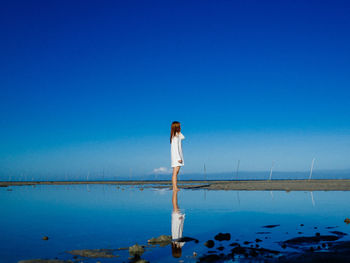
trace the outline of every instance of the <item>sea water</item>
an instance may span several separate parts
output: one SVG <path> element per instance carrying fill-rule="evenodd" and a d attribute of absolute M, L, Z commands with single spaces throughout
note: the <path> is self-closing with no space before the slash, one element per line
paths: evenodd
<path fill-rule="evenodd" d="M 171 235 L 171 214 L 174 208 L 174 199 L 184 216 L 183 236 L 198 239 L 198 244 L 193 241 L 183 244 L 181 258 L 173 258 L 171 245 L 163 246 L 147 247 L 141 258 L 154 262 L 196 262 L 200 256 L 208 252 L 208 248 L 204 246 L 204 242 L 212 238 L 216 243 L 214 249 L 222 244 L 227 251 L 229 242 L 253 242 L 257 238 L 261 239 L 260 247 L 282 251 L 280 242 L 297 236 L 313 236 L 317 232 L 324 236 L 333 230 L 350 233 L 350 225 L 344 224 L 344 219 L 350 216 L 350 207 L 348 203 L 350 191 L 316 191 L 312 192 L 300 191 L 230 191 L 182 190 L 175 195 L 168 187 L 159 189 L 140 186 L 102 185 L 60 185 L 12 186 L 0 188 L 1 211 L 0 224 L 0 262 L 16 262 L 26 259 L 66 259 L 76 260 L 67 251 L 82 249 L 112 249 L 125 248 L 135 244 L 146 245 L 148 239 L 162 235 Z M 111 259 L 78 257 L 85 262 L 129 262 L 129 250 L 115 250 L 114 254 L 119 257 Z M 221 233 L 231 233 L 231 240 L 219 242 L 214 240 L 214 235 Z M 267 225 L 279 225 L 273 228 L 263 228 Z M 348 235 L 341 240 L 349 240 Z M 42 240 L 45 235 L 49 240 Z"/>

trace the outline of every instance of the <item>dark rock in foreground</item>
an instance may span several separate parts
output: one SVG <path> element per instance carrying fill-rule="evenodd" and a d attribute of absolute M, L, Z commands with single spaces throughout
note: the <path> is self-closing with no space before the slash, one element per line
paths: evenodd
<path fill-rule="evenodd" d="M 236 246 L 240 246 L 240 244 L 236 242 L 232 243 L 228 246 L 233 246 L 231 247 Z"/>
<path fill-rule="evenodd" d="M 342 263 L 349 262 L 350 248 L 350 241 L 341 242 L 335 243 L 329 251 L 324 251 L 315 253 L 311 252 L 301 253 L 296 253 L 283 257 L 276 262 L 285 263 L 297 262 L 300 263 L 326 263 L 331 262 Z"/>
<path fill-rule="evenodd" d="M 343 232 L 337 231 L 331 231 L 330 233 L 334 234 L 338 236 L 346 236 L 347 234 Z"/>
<path fill-rule="evenodd" d="M 220 241 L 228 241 L 232 238 L 231 237 L 230 233 L 221 233 L 217 234 L 214 238 L 215 240 Z"/>
<path fill-rule="evenodd" d="M 216 254 L 211 254 L 209 255 L 205 255 L 199 258 L 199 262 L 216 262 L 224 259 L 220 256 Z"/>
<path fill-rule="evenodd" d="M 70 254 L 84 257 L 93 258 L 112 258 L 117 257 L 119 256 L 115 255 L 112 254 L 114 250 L 112 249 L 83 249 L 81 250 L 76 250 L 68 251 Z"/>
<path fill-rule="evenodd" d="M 263 226 L 263 228 L 274 228 L 279 226 L 281 225 L 265 225 L 267 226 Z"/>
<path fill-rule="evenodd" d="M 200 242 L 197 240 L 197 239 L 189 237 L 184 237 L 177 239 L 173 240 L 173 241 L 180 242 L 187 242 L 194 241 L 196 243 Z"/>
<path fill-rule="evenodd" d="M 324 241 L 335 241 L 339 239 L 340 238 L 339 236 L 329 235 L 315 235 L 317 236 L 303 237 L 298 237 L 287 240 L 282 243 L 287 244 L 300 245 L 307 244 L 313 244 L 318 243 Z"/>
<path fill-rule="evenodd" d="M 136 257 L 140 257 L 144 252 L 145 251 L 143 247 L 144 246 L 141 246 L 137 244 L 134 245 L 130 247 L 129 248 L 129 252 L 130 256 Z"/>
<path fill-rule="evenodd" d="M 17 262 L 20 263 L 72 263 L 74 262 L 70 260 L 64 261 L 66 260 L 49 259 L 31 259 L 27 260 L 22 260 Z"/>
<path fill-rule="evenodd" d="M 152 244 L 167 245 L 171 243 L 172 239 L 170 235 L 162 235 L 156 238 L 152 238 L 147 241 L 149 242 L 147 243 Z"/>
<path fill-rule="evenodd" d="M 215 244 L 213 240 L 209 240 L 205 242 L 204 245 L 209 248 L 213 248 Z"/>

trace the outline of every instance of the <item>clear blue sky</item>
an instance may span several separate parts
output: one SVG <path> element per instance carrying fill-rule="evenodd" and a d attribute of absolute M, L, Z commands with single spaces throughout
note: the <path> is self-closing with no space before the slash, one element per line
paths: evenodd
<path fill-rule="evenodd" d="M 177 120 L 183 124 L 185 162 L 184 173 L 200 171 L 205 161 L 210 172 L 230 171 L 239 158 L 244 170 L 267 170 L 275 159 L 278 169 L 287 171 L 308 169 L 312 158 L 317 157 L 319 169 L 350 169 L 350 30 L 350 1 L 181 1 L 8 1 L 3 3 L 0 12 L 0 88 L 0 174 L 26 172 L 57 173 L 107 169 L 123 176 L 132 168 L 135 174 L 147 174 L 157 167 L 170 167 L 169 129 L 172 121 Z"/>

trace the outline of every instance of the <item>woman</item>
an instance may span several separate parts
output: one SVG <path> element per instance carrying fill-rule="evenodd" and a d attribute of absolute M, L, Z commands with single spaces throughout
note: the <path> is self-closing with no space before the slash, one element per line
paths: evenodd
<path fill-rule="evenodd" d="M 185 137 L 184 136 L 181 132 L 181 127 L 179 122 L 175 121 L 174 121 L 171 126 L 171 133 L 170 137 L 171 149 L 171 167 L 173 167 L 172 181 L 173 187 L 173 191 L 177 191 L 179 190 L 177 186 L 177 176 L 179 172 L 180 168 L 180 167 L 184 165 L 184 162 L 182 150 L 182 141 Z"/>
<path fill-rule="evenodd" d="M 172 249 L 172 254 L 174 258 L 180 258 L 182 253 L 182 247 L 186 243 L 180 240 L 183 238 L 183 231 L 185 216 L 185 214 L 179 209 L 178 204 L 178 199 L 177 195 L 178 191 L 173 191 L 172 201 L 173 207 L 173 209 L 171 219 L 171 225 L 172 241 L 171 245 Z"/>

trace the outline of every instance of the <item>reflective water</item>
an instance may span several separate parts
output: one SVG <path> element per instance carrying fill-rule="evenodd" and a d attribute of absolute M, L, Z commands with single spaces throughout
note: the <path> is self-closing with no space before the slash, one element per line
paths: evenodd
<path fill-rule="evenodd" d="M 263 241 L 259 244 L 263 247 L 282 251 L 281 246 L 277 242 L 301 235 L 315 235 L 316 231 L 323 235 L 335 230 L 349 234 L 350 225 L 344 224 L 344 219 L 350 216 L 350 192 L 308 192 L 258 191 L 228 191 L 182 190 L 176 194 L 167 189 L 160 189 L 104 185 L 41 186 L 0 187 L 1 210 L 0 225 L 0 262 L 16 262 L 23 259 L 45 258 L 74 259 L 67 251 L 79 249 L 114 249 L 131 246 L 135 244 L 146 245 L 148 239 L 162 235 L 173 235 L 173 238 L 190 237 L 200 240 L 197 242 L 173 242 L 173 245 L 148 247 L 142 258 L 152 262 L 178 262 L 182 259 L 186 262 L 194 262 L 209 249 L 202 244 L 207 240 L 212 239 L 219 232 L 231 234 L 231 241 L 216 242 L 214 250 L 222 243 L 225 250 L 229 249 L 227 244 L 234 242 L 254 241 L 257 237 Z M 83 262 L 128 262 L 129 254 L 127 250 L 117 250 L 112 253 L 120 257 L 111 259 L 95 258 L 85 258 Z M 266 225 L 281 225 L 274 228 L 262 228 Z M 174 253 L 181 254 L 180 258 L 173 258 Z M 48 236 L 48 241 L 43 240 L 42 236 Z M 341 240 L 349 240 L 348 234 Z M 197 258 L 192 256 L 194 251 L 198 254 Z"/>

